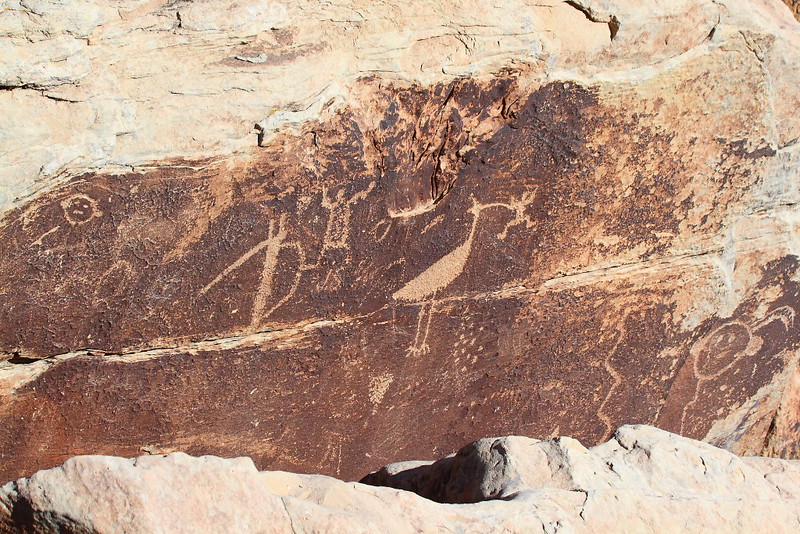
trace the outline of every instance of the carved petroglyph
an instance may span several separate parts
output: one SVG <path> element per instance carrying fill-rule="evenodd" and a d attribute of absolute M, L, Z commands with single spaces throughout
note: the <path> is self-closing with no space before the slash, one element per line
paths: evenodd
<path fill-rule="evenodd" d="M 209 283 L 200 290 L 199 294 L 203 295 L 218 283 L 218 282 L 237 269 L 253 256 L 271 243 L 271 240 L 265 240 L 254 247 L 238 258 L 235 262 L 231 264 Z"/>
<path fill-rule="evenodd" d="M 420 233 L 420 235 L 424 234 L 431 230 L 445 219 L 444 215 L 440 215 L 436 217 L 433 220 L 425 226 Z"/>
<path fill-rule="evenodd" d="M 251 326 L 257 327 L 260 320 L 266 319 L 276 310 L 282 306 L 294 296 L 299 286 L 302 274 L 310 268 L 306 263 L 306 257 L 305 252 L 300 243 L 294 242 L 281 244 L 281 248 L 293 248 L 298 255 L 297 266 L 294 274 L 294 278 L 291 286 L 285 295 L 269 308 L 258 313 L 254 309 L 251 321 Z M 271 268 L 271 276 L 274 277 L 274 268 Z M 265 302 L 268 295 L 265 295 Z M 265 262 L 265 271 L 267 266 Z"/>
<path fill-rule="evenodd" d="M 411 347 L 406 352 L 407 356 L 414 354 L 425 354 L 429 352 L 429 346 L 427 342 L 428 337 L 432 320 L 434 307 L 436 302 L 432 300 L 430 302 L 422 302 L 418 316 L 418 320 L 415 333 L 415 337 Z"/>
<path fill-rule="evenodd" d="M 509 207 L 505 204 L 480 204 L 473 199 L 473 206 L 468 210 L 473 216 L 473 221 L 467 238 L 463 243 L 441 258 L 420 274 L 392 295 L 393 299 L 397 300 L 414 302 L 423 300 L 451 284 L 463 271 L 471 251 L 474 238 L 476 232 L 480 214 L 483 210 L 496 206 Z"/>
<path fill-rule="evenodd" d="M 322 457 L 322 461 L 326 464 L 331 466 L 335 465 L 336 467 L 335 471 L 336 475 L 340 475 L 341 471 L 342 453 L 342 437 L 338 435 L 334 435 L 328 444 Z"/>
<path fill-rule="evenodd" d="M 375 182 L 371 182 L 367 188 L 355 194 L 348 200 L 345 199 L 345 191 L 344 187 L 338 190 L 333 200 L 328 199 L 328 191 L 325 187 L 322 192 L 322 197 L 321 206 L 329 211 L 329 217 L 323 242 L 323 251 L 329 249 L 337 249 L 346 248 L 351 226 L 350 221 L 352 214 L 354 204 L 367 198 L 368 194 L 375 188 Z"/>
<path fill-rule="evenodd" d="M 536 223 L 532 217 L 525 213 L 526 209 L 533 201 L 539 188 L 535 186 L 532 190 L 524 192 L 519 199 L 512 199 L 505 203 L 500 203 L 496 204 L 507 208 L 514 213 L 514 217 L 506 224 L 501 232 L 497 236 L 499 240 L 505 240 L 510 229 L 515 226 L 522 225 L 527 229 L 531 229 L 535 227 Z"/>
<path fill-rule="evenodd" d="M 470 253 L 480 214 L 480 204 L 473 200 L 473 206 L 469 209 L 473 216 L 473 220 L 467 240 L 449 253 L 441 258 L 422 273 L 413 279 L 392 295 L 393 299 L 404 301 L 421 301 L 426 298 L 434 296 L 437 292 L 451 284 L 463 271 Z M 429 351 L 427 340 L 430 329 L 435 302 L 432 298 L 429 302 L 422 302 L 418 318 L 414 342 L 408 350 L 406 355 L 425 353 Z"/>
<path fill-rule="evenodd" d="M 276 224 L 275 220 L 269 223 L 268 237 L 243 254 L 200 290 L 200 295 L 205 294 L 221 280 L 239 268 L 254 256 L 264 251 L 264 261 L 258 285 L 253 297 L 250 328 L 257 329 L 261 321 L 267 318 L 278 308 L 287 302 L 296 292 L 303 272 L 319 267 L 319 258 L 314 265 L 306 265 L 307 253 L 299 243 L 287 240 L 286 217 L 285 213 Z M 354 204 L 367 198 L 368 194 L 374 189 L 375 183 L 371 182 L 367 188 L 347 198 L 343 187 L 331 198 L 326 188 L 322 190 L 321 206 L 329 211 L 329 215 L 319 257 L 327 250 L 347 248 Z M 287 293 L 268 308 L 278 270 L 281 251 L 292 248 L 297 253 L 297 259 L 294 263 L 294 279 Z M 322 283 L 322 287 L 330 289 L 342 284 L 335 272 L 330 271 Z"/>
<path fill-rule="evenodd" d="M 266 306 L 267 299 L 272 293 L 272 287 L 275 276 L 275 271 L 278 261 L 278 255 L 287 236 L 287 232 L 284 225 L 286 216 L 285 215 L 280 218 L 276 229 L 272 220 L 270 224 L 263 267 L 258 288 L 254 296 L 251 319 L 251 326 L 255 326 L 262 317 Z"/>
<path fill-rule="evenodd" d="M 473 204 L 469 211 L 474 217 L 466 241 L 438 260 L 392 295 L 393 300 L 412 302 L 422 302 L 414 341 L 407 354 L 427 353 L 429 349 L 427 341 L 432 319 L 433 312 L 437 302 L 434 298 L 437 292 L 449 286 L 464 270 L 471 252 L 481 213 L 490 208 L 501 207 L 511 211 L 516 215 L 499 234 L 505 237 L 510 227 L 519 223 L 532 224 L 524 214 L 526 205 L 536 193 L 532 191 L 514 202 L 481 204 L 473 198 Z"/>
<path fill-rule="evenodd" d="M 373 230 L 375 237 L 376 242 L 381 242 L 385 239 L 389 232 L 391 228 L 392 224 L 392 218 L 387 220 L 382 220 L 375 224 Z"/>
<path fill-rule="evenodd" d="M 264 260 L 258 287 L 254 293 L 250 324 L 251 328 L 256 328 L 259 323 L 287 301 L 295 292 L 299 284 L 300 277 L 305 269 L 305 252 L 299 243 L 285 241 L 288 235 L 286 224 L 286 217 L 284 213 L 277 222 L 269 221 L 268 238 L 262 241 L 241 256 L 204 287 L 200 291 L 200 295 L 205 294 L 221 280 L 240 267 L 252 257 L 266 248 Z M 287 248 L 293 248 L 298 253 L 298 260 L 293 283 L 288 292 L 271 307 L 266 308 L 272 293 L 281 251 Z"/>
<path fill-rule="evenodd" d="M 369 398 L 370 402 L 373 406 L 373 413 L 376 413 L 378 405 L 382 402 L 387 391 L 394 380 L 394 376 L 387 372 L 380 375 L 372 377 L 370 380 L 369 389 Z"/>
<path fill-rule="evenodd" d="M 622 383 L 622 377 L 613 366 L 610 360 L 616 355 L 617 351 L 627 332 L 626 325 L 629 314 L 626 313 L 619 322 L 612 323 L 610 319 L 606 319 L 600 331 L 603 333 L 612 332 L 616 332 L 617 336 L 612 347 L 608 352 L 603 363 L 606 371 L 610 376 L 612 380 L 612 384 L 597 410 L 597 415 L 601 422 L 605 425 L 606 429 L 603 439 L 607 439 L 614 431 L 614 423 L 605 411 L 607 405 L 612 400 L 616 390 Z M 600 342 L 605 334 L 601 334 Z"/>
<path fill-rule="evenodd" d="M 222 179 L 210 184 L 204 194 L 202 199 L 198 199 L 199 205 L 195 213 L 195 219 L 190 229 L 164 258 L 165 262 L 183 256 L 189 248 L 195 245 L 207 232 L 211 223 L 221 215 L 233 204 L 233 181 Z M 230 164 L 223 164 L 219 172 L 220 176 L 229 176 L 232 171 Z"/>
<path fill-rule="evenodd" d="M 43 239 L 49 236 L 59 230 L 61 228 L 58 226 L 52 228 L 38 237 L 35 241 L 32 242 L 32 246 L 42 246 L 43 244 Z"/>
<path fill-rule="evenodd" d="M 739 361 L 758 352 L 765 341 L 755 334 L 761 327 L 777 320 L 783 323 L 787 330 L 793 328 L 795 316 L 795 310 L 785 305 L 773 311 L 752 327 L 740 321 L 733 321 L 722 325 L 712 331 L 699 340 L 692 346 L 689 357 L 691 362 L 695 383 L 693 398 L 683 407 L 680 423 L 680 432 L 684 432 L 686 416 L 699 401 L 701 391 L 705 383 L 718 377 L 730 369 Z"/>
<path fill-rule="evenodd" d="M 95 199 L 83 194 L 80 194 L 69 197 L 61 202 L 61 206 L 64 212 L 66 220 L 73 226 L 85 223 L 96 217 L 100 217 L 104 214 L 99 208 Z"/>
<path fill-rule="evenodd" d="M 473 334 L 483 332 L 486 327 L 478 326 L 475 322 L 464 325 L 464 330 L 452 344 L 453 363 L 457 363 L 462 362 L 463 357 L 463 364 L 473 364 L 477 362 L 480 353 L 483 353 L 485 349 L 484 345 L 476 345 L 477 338 Z M 465 369 L 462 366 L 462 371 Z"/>

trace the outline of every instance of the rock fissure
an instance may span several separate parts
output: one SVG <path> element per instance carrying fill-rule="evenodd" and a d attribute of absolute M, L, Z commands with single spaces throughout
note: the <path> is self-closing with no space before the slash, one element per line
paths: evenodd
<path fill-rule="evenodd" d="M 589 500 L 590 492 L 589 490 L 572 490 L 581 493 L 582 493 L 584 497 L 582 504 L 580 506 L 580 510 L 578 514 L 582 521 L 586 522 L 587 518 L 585 516 L 586 507 Z"/>
<path fill-rule="evenodd" d="M 290 512 L 286 503 L 286 497 L 278 497 L 281 504 L 287 520 L 288 520 L 289 524 L 292 534 L 304 534 L 304 531 L 298 531 L 295 525 L 294 517 Z"/>
<path fill-rule="evenodd" d="M 104 360 L 124 362 L 138 362 L 144 360 L 188 352 L 216 351 L 223 348 L 228 349 L 244 346 L 249 346 L 267 342 L 279 342 L 297 335 L 309 332 L 315 329 L 338 325 L 362 318 L 349 318 L 351 319 L 319 320 L 297 326 L 264 330 L 254 333 L 237 335 L 220 338 L 215 338 L 183 344 L 144 348 L 135 350 L 109 351 L 97 348 L 84 348 L 43 358 L 34 358 L 22 356 L 20 352 L 13 352 L 0 354 L 11 357 L 5 362 L 15 365 L 23 365 L 41 362 L 57 363 L 80 357 L 98 357 Z"/>
<path fill-rule="evenodd" d="M 586 18 L 592 22 L 607 24 L 609 29 L 610 41 L 614 41 L 620 29 L 620 21 L 615 15 L 609 14 L 600 14 L 590 7 L 584 5 L 578 0 L 564 0 L 565 3 L 583 13 Z"/>

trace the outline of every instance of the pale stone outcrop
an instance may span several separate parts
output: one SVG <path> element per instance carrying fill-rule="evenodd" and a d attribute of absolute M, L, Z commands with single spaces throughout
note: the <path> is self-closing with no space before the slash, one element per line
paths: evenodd
<path fill-rule="evenodd" d="M 0 487 L 0 531 L 11 532 L 17 528 L 40 533 L 71 531 L 92 533 L 253 532 L 481 532 L 587 532 L 796 532 L 800 525 L 800 463 L 764 458 L 738 458 L 723 450 L 645 426 L 620 427 L 610 442 L 588 449 L 569 437 L 543 441 L 520 437 L 483 439 L 432 465 L 417 461 L 414 466 L 395 464 L 368 478 L 374 483 L 394 483 L 443 502 L 473 504 L 440 504 L 406 491 L 342 481 L 318 475 L 300 475 L 283 472 L 258 472 L 250 459 L 193 458 L 182 453 L 126 459 L 98 456 L 72 457 L 64 465 Z"/>
<path fill-rule="evenodd" d="M 645 9 L 635 1 L 504 0 L 487 4 L 479 0 L 458 3 L 435 1 L 400 3 L 359 1 L 351 2 L 216 0 L 164 2 L 148 0 L 5 0 L 0 15 L 0 83 L 0 114 L 4 119 L 0 140 L 0 209 L 80 172 L 109 165 L 144 166 L 171 159 L 196 160 L 221 154 L 252 153 L 257 136 L 270 135 L 282 125 L 297 124 L 337 111 L 350 97 L 350 89 L 358 77 L 375 73 L 386 80 L 431 84 L 493 71 L 521 62 L 546 63 L 549 79 L 579 78 L 591 80 L 627 71 L 626 79 L 652 75 L 651 71 L 633 75 L 632 69 L 656 69 L 703 44 L 718 24 L 737 16 L 760 19 L 757 24 L 771 33 L 787 23 L 774 0 L 754 0 L 726 5 L 708 0 L 679 0 L 650 3 Z M 796 105 L 797 97 L 786 92 L 778 97 Z M 778 47 L 771 55 L 793 63 Z"/>

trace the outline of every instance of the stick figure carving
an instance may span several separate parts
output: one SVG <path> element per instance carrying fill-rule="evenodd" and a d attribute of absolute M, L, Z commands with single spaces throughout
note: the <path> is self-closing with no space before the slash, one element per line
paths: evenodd
<path fill-rule="evenodd" d="M 300 277 L 305 265 L 305 255 L 302 248 L 298 243 L 286 242 L 288 232 L 286 228 L 286 216 L 284 213 L 277 222 L 270 220 L 267 238 L 246 252 L 224 270 L 200 291 L 201 296 L 225 277 L 237 269 L 256 254 L 265 249 L 264 260 L 258 287 L 254 295 L 252 308 L 250 325 L 251 329 L 257 329 L 262 321 L 283 304 L 293 295 L 298 286 Z M 297 251 L 299 258 L 299 266 L 295 272 L 295 279 L 288 293 L 271 307 L 267 308 L 268 299 L 272 294 L 273 284 L 275 277 L 279 254 L 283 248 L 293 248 Z"/>
<path fill-rule="evenodd" d="M 770 312 L 762 319 L 750 325 L 740 320 L 735 320 L 722 324 L 699 340 L 692 346 L 686 365 L 691 365 L 691 380 L 695 382 L 692 399 L 682 408 L 680 422 L 680 432 L 684 433 L 687 417 L 701 400 L 701 392 L 706 382 L 716 379 L 746 357 L 751 356 L 760 350 L 765 340 L 756 334 L 763 326 L 778 320 L 787 331 L 794 327 L 795 319 L 795 310 L 788 306 L 782 306 Z"/>

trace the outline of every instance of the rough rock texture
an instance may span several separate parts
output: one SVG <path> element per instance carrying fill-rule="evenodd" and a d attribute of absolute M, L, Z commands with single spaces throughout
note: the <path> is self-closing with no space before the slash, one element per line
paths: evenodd
<path fill-rule="evenodd" d="M 406 470 L 401 464 L 387 467 L 380 473 L 395 472 L 387 479 L 371 474 L 372 482 L 390 482 L 442 502 L 475 504 L 439 504 L 408 492 L 341 481 L 318 475 L 299 475 L 283 472 L 258 472 L 249 457 L 227 460 L 208 456 L 193 458 L 182 453 L 126 459 L 103 456 L 76 456 L 58 467 L 0 487 L 0 531 L 57 532 L 407 532 L 548 532 L 743 532 L 796 532 L 800 526 L 800 462 L 735 456 L 726 451 L 648 427 L 620 427 L 612 440 L 588 450 L 571 437 L 542 441 L 521 437 L 483 439 L 434 464 Z"/>
<path fill-rule="evenodd" d="M 433 457 L 484 435 L 571 435 L 590 443 L 601 442 L 622 422 L 650 423 L 741 452 L 797 457 L 800 432 L 798 359 L 800 116 L 800 26 L 779 0 L 630 2 L 624 0 L 449 2 L 295 1 L 87 2 L 10 1 L 0 15 L 0 204 L 0 479 L 17 478 L 83 453 L 137 455 L 142 451 L 251 456 L 259 468 L 317 471 L 351 478 L 401 457 Z"/>
<path fill-rule="evenodd" d="M 795 16 L 799 21 L 800 19 L 800 0 L 784 0 L 784 2 L 788 5 L 795 15 Z"/>

